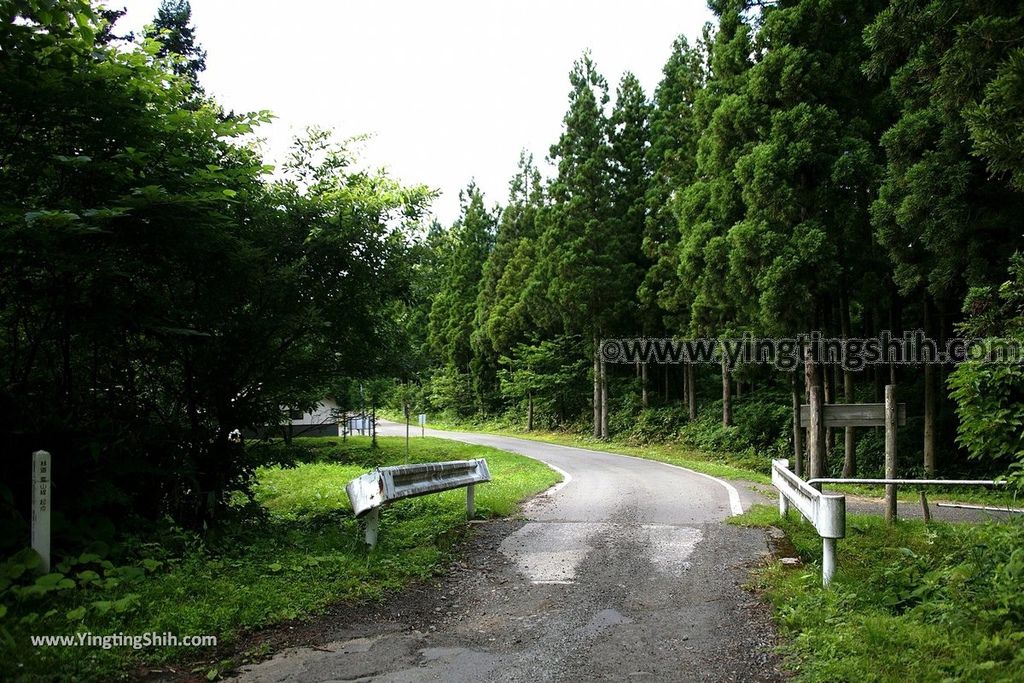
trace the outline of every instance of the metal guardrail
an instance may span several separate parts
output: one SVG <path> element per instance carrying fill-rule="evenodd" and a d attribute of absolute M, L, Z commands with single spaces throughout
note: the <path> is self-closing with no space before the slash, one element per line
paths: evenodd
<path fill-rule="evenodd" d="M 925 486 L 1004 486 L 1008 484 L 1008 480 L 966 480 L 875 478 L 828 478 L 818 477 L 805 481 L 789 470 L 788 459 L 772 460 L 772 483 L 780 491 L 779 502 L 780 516 L 786 516 L 790 502 L 815 527 L 823 541 L 823 556 L 822 569 L 823 585 L 828 586 L 834 574 L 836 564 L 835 553 L 835 539 L 845 537 L 845 495 L 825 494 L 820 491 L 822 484 L 851 484 L 884 485 L 893 488 L 892 500 L 895 504 L 895 486 L 913 486 L 921 488 L 926 522 L 930 519 L 924 490 Z M 969 507 L 986 510 L 1014 512 L 1014 508 L 1001 508 L 938 503 L 939 506 L 958 507 Z"/>
<path fill-rule="evenodd" d="M 836 562 L 836 539 L 845 537 L 845 496 L 841 495 L 824 494 L 800 478 L 789 469 L 789 461 L 784 459 L 772 461 L 772 483 L 779 491 L 779 508 L 780 516 L 786 516 L 790 503 L 813 525 L 823 540 L 822 582 L 825 587 L 829 585 L 835 572 Z"/>
<path fill-rule="evenodd" d="M 932 520 L 925 488 L 929 486 L 1005 486 L 1010 483 L 1006 480 L 965 480 L 929 479 L 873 478 L 825 478 L 820 477 L 810 479 L 806 482 L 820 491 L 822 484 L 848 484 L 871 485 L 884 485 L 886 489 L 886 519 L 887 523 L 895 522 L 897 510 L 897 486 L 909 486 L 918 488 L 924 517 L 926 523 Z"/>
<path fill-rule="evenodd" d="M 815 478 L 807 480 L 807 484 L 814 486 L 822 484 L 853 484 L 886 485 L 933 486 L 1003 486 L 1009 483 L 1005 480 L 957 480 L 935 479 L 855 478 Z"/>
<path fill-rule="evenodd" d="M 380 467 L 373 471 L 351 480 L 345 487 L 356 518 L 366 517 L 365 539 L 367 544 L 372 547 L 376 544 L 379 527 L 379 511 L 381 507 L 399 500 L 463 487 L 467 487 L 467 518 L 472 518 L 475 513 L 475 484 L 490 481 L 491 477 L 485 459 L 427 463 Z"/>

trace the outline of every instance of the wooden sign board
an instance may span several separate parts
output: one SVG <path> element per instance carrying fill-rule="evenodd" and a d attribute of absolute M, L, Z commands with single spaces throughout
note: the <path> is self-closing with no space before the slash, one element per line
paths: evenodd
<path fill-rule="evenodd" d="M 856 427 L 885 426 L 885 403 L 864 403 L 862 404 L 823 404 L 824 412 L 823 427 L 842 427 L 851 426 Z M 897 408 L 897 426 L 906 426 L 906 403 L 898 403 Z M 800 424 L 804 426 L 808 425 L 810 421 L 810 404 L 803 404 L 800 408 Z"/>

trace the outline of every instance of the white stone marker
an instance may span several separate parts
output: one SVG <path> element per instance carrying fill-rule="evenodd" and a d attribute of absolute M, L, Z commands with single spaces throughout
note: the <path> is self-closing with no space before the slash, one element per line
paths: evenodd
<path fill-rule="evenodd" d="M 51 456 L 49 452 L 40 450 L 33 453 L 32 474 L 32 495 L 31 546 L 40 556 L 42 560 L 40 567 L 42 573 L 50 573 L 50 530 L 51 522 L 50 518 L 51 504 L 50 498 L 51 478 Z"/>

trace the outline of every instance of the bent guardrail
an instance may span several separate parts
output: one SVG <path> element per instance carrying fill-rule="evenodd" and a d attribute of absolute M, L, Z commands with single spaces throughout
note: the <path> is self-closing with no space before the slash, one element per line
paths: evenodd
<path fill-rule="evenodd" d="M 790 502 L 815 528 L 823 542 L 822 579 L 824 587 L 829 585 L 835 572 L 836 562 L 836 539 L 845 537 L 845 495 L 824 494 L 800 478 L 789 469 L 789 461 L 785 459 L 772 460 L 772 483 L 779 492 L 779 508 L 780 516 L 786 516 Z"/>
<path fill-rule="evenodd" d="M 475 513 L 475 485 L 492 480 L 485 459 L 427 463 L 380 467 L 349 482 L 345 487 L 356 518 L 366 518 L 365 538 L 368 545 L 372 547 L 376 544 L 379 526 L 379 511 L 381 507 L 399 500 L 463 487 L 467 487 L 467 518 L 472 518 Z"/>

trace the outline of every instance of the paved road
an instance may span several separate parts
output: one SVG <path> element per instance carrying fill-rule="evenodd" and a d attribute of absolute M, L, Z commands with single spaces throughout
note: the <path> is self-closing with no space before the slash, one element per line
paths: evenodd
<path fill-rule="evenodd" d="M 421 595 L 409 597 L 405 614 L 396 606 L 358 623 L 341 624 L 316 647 L 296 647 L 241 672 L 241 682 L 339 680 L 385 681 L 565 681 L 569 680 L 780 681 L 772 648 L 776 643 L 765 606 L 741 587 L 749 567 L 768 551 L 763 532 L 725 525 L 722 520 L 750 505 L 751 494 L 714 478 L 652 461 L 501 436 L 428 430 L 429 435 L 499 448 L 536 458 L 563 472 L 566 481 L 526 505 L 525 520 L 479 524 L 465 558 L 452 575 Z M 404 435 L 404 426 L 386 423 L 379 433 Z"/>

